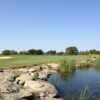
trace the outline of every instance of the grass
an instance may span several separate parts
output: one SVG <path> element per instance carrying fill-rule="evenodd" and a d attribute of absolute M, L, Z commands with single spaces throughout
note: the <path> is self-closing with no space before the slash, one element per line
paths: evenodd
<path fill-rule="evenodd" d="M 65 59 L 70 59 L 74 57 L 77 58 L 75 56 L 71 57 L 73 56 L 59 56 L 53 55 L 55 56 L 47 55 L 15 55 L 10 57 L 14 57 L 11 59 L 0 59 L 0 68 L 5 68 L 14 67 L 12 68 L 18 67 L 22 67 L 23 66 L 24 67 L 35 64 L 39 64 L 53 62 L 59 63 L 61 61 Z"/>
<path fill-rule="evenodd" d="M 24 67 L 29 66 L 35 64 L 49 63 L 52 62 L 59 63 L 64 60 L 72 60 L 72 59 L 77 61 L 78 62 L 79 62 L 84 59 L 84 60 L 90 58 L 90 56 L 84 56 L 86 55 L 82 56 L 81 55 L 77 56 L 68 56 L 54 55 L 15 55 L 10 57 L 14 57 L 11 59 L 0 59 L 0 68 L 10 68 L 14 67 L 12 68 L 20 67 Z M 98 55 L 97 56 L 98 58 Z"/>
<path fill-rule="evenodd" d="M 95 63 L 95 69 L 100 70 L 100 59 L 97 59 Z"/>
<path fill-rule="evenodd" d="M 62 73 L 68 73 L 73 72 L 73 71 L 75 68 L 75 61 L 73 60 L 64 60 L 63 62 L 62 60 L 60 67 L 59 66 L 59 71 Z"/>
<path fill-rule="evenodd" d="M 85 88 L 81 90 L 80 99 L 78 100 L 88 100 L 89 96 L 88 91 L 88 87 L 85 87 Z"/>

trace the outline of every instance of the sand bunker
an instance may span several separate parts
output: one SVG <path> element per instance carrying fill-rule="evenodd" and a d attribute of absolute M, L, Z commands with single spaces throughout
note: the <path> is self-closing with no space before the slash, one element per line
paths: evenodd
<path fill-rule="evenodd" d="M 12 59 L 14 57 L 6 56 L 1 56 L 0 59 Z"/>

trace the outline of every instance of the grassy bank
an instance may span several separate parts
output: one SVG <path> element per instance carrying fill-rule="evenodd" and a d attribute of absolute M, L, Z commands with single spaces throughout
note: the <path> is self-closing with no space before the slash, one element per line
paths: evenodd
<path fill-rule="evenodd" d="M 0 59 L 0 68 L 3 68 L 16 67 L 24 66 L 25 67 L 29 65 L 37 64 L 46 63 L 53 62 L 58 63 L 64 60 L 72 60 L 70 59 L 74 60 L 79 63 L 80 61 L 84 61 L 82 62 L 87 61 L 90 59 L 90 56 L 80 56 L 82 55 L 76 56 L 61 56 L 57 55 L 59 56 L 55 55 L 50 56 L 52 55 L 16 55 L 14 56 L 10 56 L 13 58 L 9 59 Z M 100 56 L 96 55 L 94 56 L 98 57 Z"/>

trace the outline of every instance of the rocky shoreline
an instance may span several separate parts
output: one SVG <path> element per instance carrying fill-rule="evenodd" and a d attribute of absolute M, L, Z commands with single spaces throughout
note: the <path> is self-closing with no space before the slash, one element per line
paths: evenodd
<path fill-rule="evenodd" d="M 54 86 L 47 81 L 48 77 L 54 73 L 56 73 L 58 69 L 58 66 L 60 65 L 53 63 L 49 64 L 47 64 L 35 65 L 29 68 L 10 69 L 5 70 L 1 70 L 0 73 L 0 100 L 62 100 L 62 99 L 58 97 L 58 92 Z"/>

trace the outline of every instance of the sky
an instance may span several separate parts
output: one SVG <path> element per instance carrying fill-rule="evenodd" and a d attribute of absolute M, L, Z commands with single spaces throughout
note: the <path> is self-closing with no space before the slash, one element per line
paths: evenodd
<path fill-rule="evenodd" d="M 42 49 L 46 51 L 50 49 L 56 50 L 60 51 L 65 49 L 67 47 L 72 46 L 76 46 L 81 50 L 95 49 L 99 50 L 100 48 L 100 44 L 99 46 L 100 40 L 100 0 L 0 0 L 0 50 L 6 49 L 25 50 L 32 48 L 38 49 Z"/>

